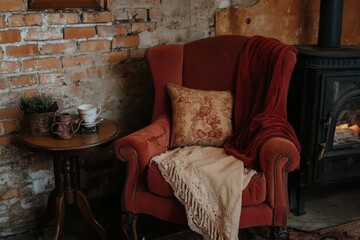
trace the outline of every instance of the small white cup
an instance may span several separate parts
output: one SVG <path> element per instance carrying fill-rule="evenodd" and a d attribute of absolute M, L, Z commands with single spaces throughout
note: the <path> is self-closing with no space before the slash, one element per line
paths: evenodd
<path fill-rule="evenodd" d="M 81 119 L 85 122 L 83 123 L 89 124 L 94 123 L 102 111 L 101 106 L 97 106 L 92 104 L 82 104 L 77 107 L 79 113 L 80 119 Z"/>

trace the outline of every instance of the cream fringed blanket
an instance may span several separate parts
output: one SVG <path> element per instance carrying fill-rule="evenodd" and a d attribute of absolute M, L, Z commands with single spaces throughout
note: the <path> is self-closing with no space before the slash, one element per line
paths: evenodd
<path fill-rule="evenodd" d="M 205 239 L 222 240 L 233 240 L 238 239 L 238 230 L 241 211 L 242 191 L 248 184 L 255 171 L 244 168 L 243 162 L 232 156 L 227 155 L 222 148 L 191 146 L 193 147 L 178 148 L 164 153 L 152 159 L 157 163 L 162 174 L 165 179 L 172 187 L 176 196 L 185 207 L 189 226 L 194 231 L 202 234 Z"/>

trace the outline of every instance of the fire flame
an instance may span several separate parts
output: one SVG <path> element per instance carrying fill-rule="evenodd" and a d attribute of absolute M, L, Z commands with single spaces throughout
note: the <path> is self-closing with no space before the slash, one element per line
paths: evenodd
<path fill-rule="evenodd" d="M 356 124 L 349 126 L 348 122 L 344 124 L 340 124 L 336 126 L 334 140 L 334 144 L 339 144 L 347 142 L 358 141 L 359 139 L 360 131 L 360 127 Z"/>

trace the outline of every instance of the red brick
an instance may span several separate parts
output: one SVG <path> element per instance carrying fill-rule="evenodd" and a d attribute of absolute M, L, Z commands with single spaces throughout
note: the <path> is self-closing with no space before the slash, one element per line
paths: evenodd
<path fill-rule="evenodd" d="M 54 84 L 56 83 L 63 82 L 64 78 L 64 72 L 62 71 L 57 71 L 55 72 L 39 74 L 39 80 L 40 84 Z"/>
<path fill-rule="evenodd" d="M 38 94 L 38 91 L 35 89 L 28 89 L 23 91 L 22 90 L 22 95 L 26 97 L 34 96 L 34 95 Z"/>
<path fill-rule="evenodd" d="M 5 73 L 18 72 L 20 69 L 20 63 L 16 61 L 15 62 L 11 61 L 1 61 L 0 64 L 0 73 Z"/>
<path fill-rule="evenodd" d="M 93 37 L 97 34 L 96 33 L 95 27 L 79 27 L 77 28 L 66 28 L 64 31 L 64 37 L 65 39 L 82 38 L 86 38 Z"/>
<path fill-rule="evenodd" d="M 149 10 L 149 15 L 150 21 L 155 21 L 161 19 L 163 16 L 161 10 L 158 8 L 152 8 L 150 9 Z"/>
<path fill-rule="evenodd" d="M 76 81 L 74 85 L 70 87 L 72 88 L 69 89 L 69 93 L 76 96 L 76 94 L 77 96 L 82 89 L 83 89 L 81 85 L 80 84 L 80 80 L 79 80 L 77 81 Z"/>
<path fill-rule="evenodd" d="M 21 75 L 23 76 L 13 77 L 9 79 L 10 87 L 16 87 L 14 88 L 28 86 L 36 84 L 37 82 L 36 76 L 32 75 Z"/>
<path fill-rule="evenodd" d="M 133 36 L 119 36 L 114 38 L 113 41 L 113 48 L 126 47 L 137 47 L 139 45 L 140 41 L 139 36 L 135 36 L 135 35 Z"/>
<path fill-rule="evenodd" d="M 88 77 L 93 78 L 93 77 L 102 78 L 106 76 L 110 73 L 110 66 L 102 66 L 100 67 L 92 67 L 87 69 L 87 73 Z"/>
<path fill-rule="evenodd" d="M 13 132 L 17 130 L 18 126 L 17 128 L 17 121 L 15 120 L 0 120 L 0 135 L 5 135 Z"/>
<path fill-rule="evenodd" d="M 0 34 L 0 43 L 5 43 L 20 42 L 21 40 L 20 30 L 9 30 L 5 31 L 1 31 Z"/>
<path fill-rule="evenodd" d="M 16 134 L 8 134 L 10 135 L 2 136 L 0 138 L 0 146 L 4 146 L 18 141 L 18 135 Z"/>
<path fill-rule="evenodd" d="M 132 33 L 137 33 L 142 32 L 147 30 L 147 27 L 146 23 L 133 23 L 131 29 Z"/>
<path fill-rule="evenodd" d="M 65 54 L 63 53 L 70 54 L 76 52 L 77 48 L 77 46 L 75 42 L 71 42 L 69 43 L 65 43 L 47 44 L 41 47 L 41 54 Z"/>
<path fill-rule="evenodd" d="M 108 40 L 95 40 L 91 41 L 88 41 L 80 42 L 80 50 L 83 51 L 91 51 L 102 50 L 106 50 L 110 49 L 111 45 L 111 42 Z"/>
<path fill-rule="evenodd" d="M 44 70 L 49 69 L 60 68 L 62 67 L 61 62 L 59 58 L 45 58 L 41 59 L 32 59 L 24 60 L 23 63 L 23 69 L 26 70 Z"/>
<path fill-rule="evenodd" d="M 63 65 L 63 67 L 70 67 L 86 65 L 92 64 L 92 60 L 90 56 L 86 55 L 82 55 L 78 56 L 65 57 L 62 59 Z"/>
<path fill-rule="evenodd" d="M 148 16 L 147 13 L 147 9 L 135 9 L 133 15 L 134 19 L 139 20 L 147 20 Z"/>
<path fill-rule="evenodd" d="M 30 45 L 14 46 L 10 46 L 6 47 L 6 55 L 9 56 L 15 57 L 24 56 L 30 56 L 37 55 L 39 54 L 38 45 L 32 44 L 28 44 Z"/>
<path fill-rule="evenodd" d="M 130 20 L 132 19 L 131 14 L 130 15 L 129 9 L 121 9 L 117 10 L 114 14 L 115 21 L 116 20 L 122 20 L 120 21 L 126 20 Z"/>
<path fill-rule="evenodd" d="M 120 52 L 116 52 L 104 53 L 103 56 L 103 61 L 106 62 L 121 62 L 125 61 L 128 57 L 129 53 L 126 51 L 118 51 Z"/>
<path fill-rule="evenodd" d="M 129 24 L 127 23 L 120 23 L 122 24 L 118 24 L 111 26 L 97 26 L 97 34 L 100 36 L 104 37 L 118 35 L 126 35 L 129 31 Z"/>
<path fill-rule="evenodd" d="M 65 24 L 73 24 L 80 23 L 80 18 L 79 14 L 75 13 L 49 13 L 48 15 L 47 13 L 48 20 L 48 24 L 52 25 Z"/>
<path fill-rule="evenodd" d="M 75 82 L 78 81 L 79 81 L 86 78 L 87 76 L 86 72 L 82 70 L 78 70 L 80 71 L 71 72 L 69 76 L 69 78 L 70 80 Z"/>
<path fill-rule="evenodd" d="M 110 9 L 113 3 L 113 0 L 107 0 L 106 3 L 106 7 L 105 5 L 106 9 Z"/>
<path fill-rule="evenodd" d="M 0 28 L 5 28 L 5 16 L 0 16 Z"/>
<path fill-rule="evenodd" d="M 76 96 L 83 93 L 84 89 L 89 89 L 89 84 L 90 86 L 89 82 L 82 82 L 79 80 L 74 81 L 74 84 L 70 87 L 69 92 L 71 94 Z"/>
<path fill-rule="evenodd" d="M 11 189 L 6 191 L 2 194 L 1 198 L 2 200 L 13 199 L 18 198 L 24 195 L 24 190 L 18 189 Z"/>
<path fill-rule="evenodd" d="M 0 12 L 15 11 L 22 11 L 24 6 L 23 0 L 1 0 L 0 8 Z"/>
<path fill-rule="evenodd" d="M 19 118 L 21 117 L 23 113 L 22 112 L 19 108 L 20 107 L 11 107 L 7 108 L 0 108 L 0 119 L 8 119 Z"/>
<path fill-rule="evenodd" d="M 111 12 L 84 12 L 83 15 L 83 22 L 86 23 L 90 23 L 97 22 L 95 23 L 102 22 L 112 22 L 113 20 L 113 16 Z"/>
<path fill-rule="evenodd" d="M 134 49 L 136 50 L 131 50 L 130 53 L 130 57 L 133 58 L 144 58 L 145 50 L 143 49 Z"/>
<path fill-rule="evenodd" d="M 133 8 L 131 9 L 127 9 L 117 10 L 115 13 L 115 20 L 122 20 L 120 21 L 127 20 L 131 20 L 133 19 L 138 20 L 142 20 L 146 21 L 148 17 L 147 10 L 148 9 L 141 9 L 143 8 L 137 9 Z"/>
<path fill-rule="evenodd" d="M 10 27 L 29 26 L 41 26 L 43 22 L 42 20 L 42 16 L 39 14 L 17 14 L 9 17 L 8 23 Z"/>
<path fill-rule="evenodd" d="M 7 88 L 6 80 L 4 79 L 0 79 L 0 89 L 4 89 Z"/>
<path fill-rule="evenodd" d="M 151 32 L 155 30 L 156 30 L 156 23 L 152 22 L 148 23 L 148 31 Z"/>
<path fill-rule="evenodd" d="M 44 29 L 38 28 L 34 28 L 36 29 L 29 29 L 25 38 L 25 40 L 31 41 L 32 40 L 52 40 L 61 39 L 63 38 L 63 34 L 61 29 L 53 28 L 48 28 Z"/>

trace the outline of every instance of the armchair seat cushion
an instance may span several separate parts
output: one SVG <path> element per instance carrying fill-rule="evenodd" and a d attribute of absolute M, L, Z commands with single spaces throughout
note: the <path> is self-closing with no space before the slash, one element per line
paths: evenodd
<path fill-rule="evenodd" d="M 266 185 L 265 174 L 259 172 L 253 176 L 249 184 L 244 190 L 242 194 L 242 206 L 246 206 L 258 204 L 264 202 L 266 198 Z M 152 162 L 148 165 L 147 177 L 148 189 L 152 193 L 162 197 L 175 198 L 173 190 L 169 184 L 165 180 L 162 176 L 160 171 L 156 163 Z"/>

